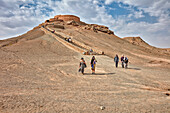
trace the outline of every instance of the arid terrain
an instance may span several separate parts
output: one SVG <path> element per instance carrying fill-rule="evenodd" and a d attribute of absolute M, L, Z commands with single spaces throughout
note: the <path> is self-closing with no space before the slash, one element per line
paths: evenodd
<path fill-rule="evenodd" d="M 117 112 L 132 113 L 170 113 L 170 49 L 162 49 L 151 46 L 145 42 L 139 37 L 131 37 L 119 38 L 115 33 L 105 26 L 93 24 L 88 24 L 81 22 L 79 18 L 74 16 L 68 15 L 64 16 L 60 15 L 50 19 L 36 27 L 32 30 L 20 36 L 0 41 L 0 113 L 32 113 L 36 112 L 47 113 L 63 113 L 67 112 L 80 113 L 84 112 L 87 113 L 113 113 Z M 120 58 L 123 54 L 129 58 L 129 64 L 128 69 L 121 68 L 121 64 L 119 61 L 119 67 L 115 69 L 115 64 L 113 59 L 116 54 L 118 54 Z M 93 55 L 85 55 L 89 49 L 93 49 L 97 62 L 95 75 L 91 74 L 90 60 Z M 84 75 L 78 72 L 80 57 L 84 57 L 87 64 Z M 69 38 L 73 39 L 71 43 L 66 41 Z M 102 105 L 105 109 L 101 109 Z"/>

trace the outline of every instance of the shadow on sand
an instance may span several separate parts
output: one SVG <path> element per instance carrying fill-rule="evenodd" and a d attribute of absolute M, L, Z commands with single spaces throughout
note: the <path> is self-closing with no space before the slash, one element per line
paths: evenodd
<path fill-rule="evenodd" d="M 84 75 L 112 75 L 116 73 L 94 73 L 96 74 L 88 73 L 84 73 Z"/>
<path fill-rule="evenodd" d="M 139 68 L 128 68 L 126 69 L 138 70 L 142 70 Z"/>

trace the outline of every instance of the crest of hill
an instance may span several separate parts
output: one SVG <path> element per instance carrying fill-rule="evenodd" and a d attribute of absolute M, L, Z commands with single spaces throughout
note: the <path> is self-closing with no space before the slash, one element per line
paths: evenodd
<path fill-rule="evenodd" d="M 33 40 L 44 35 L 45 33 L 39 29 L 36 28 L 36 29 L 31 30 L 26 33 L 22 35 L 17 37 L 11 38 L 4 40 L 0 40 L 0 48 L 3 47 L 12 45 L 21 41 L 24 41 Z"/>

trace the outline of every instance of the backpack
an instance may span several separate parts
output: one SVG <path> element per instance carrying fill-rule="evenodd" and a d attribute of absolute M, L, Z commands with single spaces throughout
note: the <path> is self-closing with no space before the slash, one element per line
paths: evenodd
<path fill-rule="evenodd" d="M 128 63 L 128 59 L 126 57 L 125 59 L 125 63 Z"/>
<path fill-rule="evenodd" d="M 84 63 L 86 69 L 87 66 L 86 63 Z"/>
<path fill-rule="evenodd" d="M 85 69 L 87 66 L 85 62 L 84 60 L 83 64 L 84 62 Z"/>
<path fill-rule="evenodd" d="M 124 61 L 124 57 L 121 57 L 121 61 Z"/>

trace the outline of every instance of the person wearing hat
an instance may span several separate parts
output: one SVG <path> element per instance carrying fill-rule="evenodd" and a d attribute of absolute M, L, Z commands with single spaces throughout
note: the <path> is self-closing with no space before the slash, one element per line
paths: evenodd
<path fill-rule="evenodd" d="M 79 72 L 81 72 L 84 76 L 84 68 L 88 67 L 86 65 L 86 63 L 84 59 L 85 58 L 81 58 L 79 68 Z"/>

